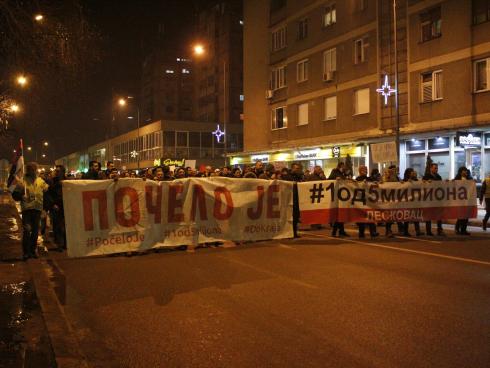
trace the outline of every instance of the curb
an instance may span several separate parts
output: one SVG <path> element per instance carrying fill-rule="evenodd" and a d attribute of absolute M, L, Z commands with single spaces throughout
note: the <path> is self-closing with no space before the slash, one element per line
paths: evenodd
<path fill-rule="evenodd" d="M 66 318 L 64 311 L 51 287 L 47 274 L 46 266 L 42 260 L 32 260 L 28 262 L 28 268 L 31 274 L 33 280 L 45 323 L 51 342 L 58 368 L 89 368 L 90 366 L 82 353 L 77 339 L 71 327 Z"/>

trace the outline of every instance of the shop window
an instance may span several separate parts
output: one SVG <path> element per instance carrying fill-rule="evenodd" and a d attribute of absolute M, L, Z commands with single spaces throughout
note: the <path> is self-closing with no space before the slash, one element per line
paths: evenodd
<path fill-rule="evenodd" d="M 308 103 L 298 104 L 298 125 L 307 125 L 308 123 L 309 118 L 308 115 L 309 111 L 308 110 Z"/>
<path fill-rule="evenodd" d="M 490 58 L 479 60 L 475 61 L 474 66 L 474 92 L 487 91 L 490 89 L 489 83 L 490 75 Z"/>
<path fill-rule="evenodd" d="M 355 99 L 354 103 L 355 105 L 354 114 L 357 115 L 362 114 L 366 114 L 370 112 L 370 103 L 369 88 L 365 88 L 365 89 L 356 90 L 354 95 Z"/>
<path fill-rule="evenodd" d="M 406 142 L 406 150 L 410 152 L 411 151 L 420 151 L 425 150 L 425 140 L 421 140 L 413 139 L 411 140 Z"/>
<path fill-rule="evenodd" d="M 442 35 L 441 30 L 441 7 L 440 6 L 431 9 L 420 14 L 421 34 L 421 41 L 424 42 L 429 41 Z"/>
<path fill-rule="evenodd" d="M 488 133 L 484 135 L 484 145 L 486 146 L 490 146 L 490 133 Z M 490 161 L 489 162 L 490 164 Z"/>
<path fill-rule="evenodd" d="M 305 39 L 308 35 L 308 18 L 307 18 L 300 20 L 298 23 L 298 39 L 300 40 Z"/>
<path fill-rule="evenodd" d="M 298 83 L 303 82 L 308 80 L 309 66 L 309 61 L 310 60 L 307 59 L 300 61 L 297 64 L 297 81 Z"/>
<path fill-rule="evenodd" d="M 440 100 L 442 99 L 442 70 L 421 73 L 421 89 L 420 94 L 421 102 L 425 103 Z"/>
<path fill-rule="evenodd" d="M 272 130 L 287 128 L 287 116 L 286 107 L 278 107 L 280 108 L 273 109 L 272 112 Z"/>
<path fill-rule="evenodd" d="M 455 151 L 454 156 L 454 169 L 453 178 L 455 177 L 457 173 L 459 168 L 463 166 L 466 166 L 466 155 L 465 151 Z"/>
<path fill-rule="evenodd" d="M 445 137 L 436 137 L 438 138 L 429 139 L 428 143 L 429 147 L 429 150 L 448 149 L 449 149 L 449 138 Z"/>
<path fill-rule="evenodd" d="M 336 23 L 336 7 L 335 3 L 325 7 L 325 8 L 323 16 L 323 27 L 328 27 Z"/>
<path fill-rule="evenodd" d="M 473 11 L 473 24 L 477 25 L 486 22 L 490 20 L 490 0 L 474 0 L 472 1 Z"/>
<path fill-rule="evenodd" d="M 442 179 L 449 179 L 450 169 L 450 157 L 449 152 L 443 152 L 439 153 L 433 153 L 429 154 L 433 162 L 434 163 L 438 164 L 438 172 Z M 424 172 L 421 172 L 420 175 L 424 175 Z"/>
<path fill-rule="evenodd" d="M 323 119 L 324 121 L 336 119 L 337 115 L 337 97 L 335 96 L 331 96 L 333 97 L 328 97 L 324 98 L 324 117 Z"/>
<path fill-rule="evenodd" d="M 418 176 L 423 176 L 423 175 L 425 171 L 426 162 L 426 158 L 425 153 L 420 153 L 418 154 L 412 154 L 408 155 L 407 160 L 407 168 L 411 168 L 415 170 L 417 172 Z"/>

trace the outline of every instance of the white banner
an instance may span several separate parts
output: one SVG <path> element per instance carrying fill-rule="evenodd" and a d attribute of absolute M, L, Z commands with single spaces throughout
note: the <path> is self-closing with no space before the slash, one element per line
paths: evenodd
<path fill-rule="evenodd" d="M 473 218 L 477 216 L 476 190 L 475 182 L 470 180 L 425 182 L 423 181 L 378 183 L 338 180 L 334 181 L 320 181 L 299 183 L 298 188 L 301 222 L 307 224 L 317 224 L 337 222 L 401 222 L 439 220 Z"/>
<path fill-rule="evenodd" d="M 236 241 L 276 239 L 292 237 L 292 183 L 281 181 L 274 181 L 251 179 L 217 178 L 192 178 L 166 182 L 145 181 L 141 179 L 124 178 L 117 181 L 108 180 L 96 181 L 87 180 L 63 182 L 63 196 L 69 257 L 77 257 L 142 250 L 167 246 L 189 245 L 194 246 L 200 243 L 228 240 Z"/>

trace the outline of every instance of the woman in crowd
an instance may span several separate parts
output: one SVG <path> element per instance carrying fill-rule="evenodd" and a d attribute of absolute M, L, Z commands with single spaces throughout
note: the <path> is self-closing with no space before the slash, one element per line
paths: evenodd
<path fill-rule="evenodd" d="M 468 223 L 468 219 L 466 218 L 464 219 L 459 219 L 456 221 L 455 230 L 456 234 L 463 235 L 470 235 L 470 234 L 467 230 Z M 472 180 L 471 174 L 467 168 L 463 166 L 459 168 L 454 180 Z"/>

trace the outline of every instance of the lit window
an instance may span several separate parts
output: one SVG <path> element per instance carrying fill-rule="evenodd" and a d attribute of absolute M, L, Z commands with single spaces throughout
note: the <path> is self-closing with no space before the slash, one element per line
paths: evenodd
<path fill-rule="evenodd" d="M 333 80 L 334 74 L 334 72 L 337 70 L 336 65 L 336 48 L 333 48 L 328 50 L 323 53 L 323 80 L 328 81 L 329 81 Z"/>
<path fill-rule="evenodd" d="M 490 90 L 489 82 L 490 76 L 490 58 L 481 60 L 475 61 L 474 66 L 474 88 L 475 92 L 486 91 Z"/>
<path fill-rule="evenodd" d="M 308 123 L 308 103 L 298 104 L 298 125 L 307 125 Z"/>
<path fill-rule="evenodd" d="M 366 89 L 362 89 L 355 91 L 355 100 L 354 102 L 355 106 L 354 113 L 355 115 L 366 114 L 370 112 L 370 99 L 369 88 L 364 88 Z"/>
<path fill-rule="evenodd" d="M 323 120 L 328 121 L 326 120 L 331 120 L 336 119 L 337 115 L 337 97 L 335 96 L 331 96 L 333 97 L 328 97 L 324 98 L 324 116 Z"/>
<path fill-rule="evenodd" d="M 244 102 L 242 101 L 244 101 L 244 96 L 242 93 L 240 96 L 240 101 Z"/>
<path fill-rule="evenodd" d="M 307 81 L 308 79 L 309 60 L 307 59 L 300 61 L 297 64 L 297 83 Z"/>
<path fill-rule="evenodd" d="M 243 26 L 244 24 L 243 20 L 241 20 L 240 19 L 239 24 Z"/>
<path fill-rule="evenodd" d="M 280 107 L 272 110 L 272 130 L 280 129 L 288 127 L 287 126 L 287 118 L 286 107 Z"/>
<path fill-rule="evenodd" d="M 431 9 L 420 14 L 421 28 L 421 38 L 422 42 L 428 41 L 441 36 L 441 6 Z"/>
<path fill-rule="evenodd" d="M 333 4 L 332 5 L 325 7 L 325 9 L 323 17 L 323 26 L 326 27 L 330 26 L 336 23 L 336 6 L 337 5 Z"/>
<path fill-rule="evenodd" d="M 167 69 L 166 72 L 166 74 L 174 74 L 174 70 Z"/>
<path fill-rule="evenodd" d="M 190 74 L 190 71 L 189 70 L 184 68 L 183 70 L 182 68 L 182 74 Z"/>
<path fill-rule="evenodd" d="M 425 103 L 426 102 L 430 102 L 442 99 L 442 70 L 427 72 L 421 74 L 421 102 Z"/>
<path fill-rule="evenodd" d="M 366 61 L 366 48 L 370 45 L 366 42 L 366 38 L 361 38 L 363 39 L 358 39 L 354 41 L 354 62 L 355 64 L 359 64 Z"/>

